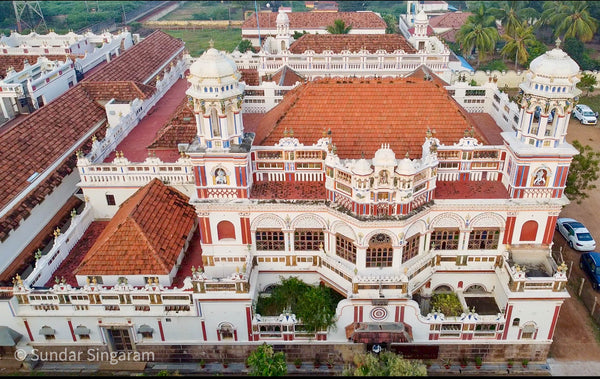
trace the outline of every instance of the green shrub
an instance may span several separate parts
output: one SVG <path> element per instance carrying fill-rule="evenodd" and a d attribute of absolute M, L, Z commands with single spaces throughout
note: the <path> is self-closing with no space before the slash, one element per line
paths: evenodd
<path fill-rule="evenodd" d="M 446 316 L 459 316 L 463 313 L 463 309 L 458 296 L 454 293 L 437 293 L 432 295 L 431 302 L 431 309 L 435 309 L 442 313 Z"/>

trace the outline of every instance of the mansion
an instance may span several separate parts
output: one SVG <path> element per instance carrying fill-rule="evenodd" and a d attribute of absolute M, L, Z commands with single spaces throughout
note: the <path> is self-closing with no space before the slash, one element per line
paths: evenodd
<path fill-rule="evenodd" d="M 96 73 L 71 91 L 96 99 L 94 117 L 106 112 L 106 133 L 75 152 L 84 208 L 72 212 L 69 229 L 55 231 L 53 248 L 38 259 L 31 274 L 14 277 L 13 286 L 4 290 L 0 305 L 3 324 L 21 337 L 13 345 L 26 350 L 84 349 L 90 346 L 111 351 L 156 351 L 156 360 L 245 359 L 249 350 L 264 342 L 287 348 L 308 346 L 295 354 L 307 360 L 315 354 L 351 362 L 351 353 L 381 344 L 408 357 L 451 358 L 482 356 L 484 361 L 504 361 L 509 358 L 543 362 L 547 357 L 563 301 L 568 298 L 566 266 L 551 257 L 555 221 L 568 200 L 563 193 L 572 157 L 579 152 L 565 140 L 572 111 L 578 100 L 579 67 L 559 46 L 532 61 L 516 105 L 492 81 L 476 88 L 460 81 L 450 85 L 424 63 L 402 77 L 323 77 L 297 84 L 267 113 L 245 114 L 243 106 L 246 87 L 237 64 L 231 57 L 211 47 L 183 72 L 182 47 L 169 39 L 162 40 L 174 44 L 168 54 L 138 78 L 118 77 L 127 53 L 113 61 L 113 71 Z M 308 334 L 294 314 L 260 315 L 255 308 L 256 299 L 283 278 L 297 277 L 307 283 L 327 285 L 343 296 L 336 309 L 336 327 Z M 430 306 L 431 297 L 440 293 L 456 293 L 463 311 L 458 315 L 446 315 Z M 130 92 L 117 99 L 110 80 L 117 81 Z M 157 120 L 169 105 L 174 109 L 161 124 Z"/>

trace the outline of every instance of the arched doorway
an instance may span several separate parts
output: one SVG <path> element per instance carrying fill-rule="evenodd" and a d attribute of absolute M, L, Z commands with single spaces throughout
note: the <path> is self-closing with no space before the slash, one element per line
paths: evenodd
<path fill-rule="evenodd" d="M 535 221 L 532 220 L 525 222 L 522 227 L 520 237 L 520 241 L 535 241 L 537 234 L 538 227 L 538 223 Z"/>

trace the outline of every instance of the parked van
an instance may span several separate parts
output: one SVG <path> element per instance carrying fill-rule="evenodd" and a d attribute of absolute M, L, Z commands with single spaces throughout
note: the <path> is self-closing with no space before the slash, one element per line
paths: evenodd
<path fill-rule="evenodd" d="M 574 117 L 579 120 L 582 124 L 589 125 L 593 125 L 597 124 L 598 113 L 593 111 L 590 107 L 584 104 L 579 104 L 575 106 L 573 114 Z"/>

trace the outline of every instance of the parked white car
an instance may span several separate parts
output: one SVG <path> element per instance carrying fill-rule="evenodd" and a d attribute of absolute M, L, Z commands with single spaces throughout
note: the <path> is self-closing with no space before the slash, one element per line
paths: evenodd
<path fill-rule="evenodd" d="M 573 114 L 574 117 L 579 120 L 582 124 L 589 125 L 593 125 L 597 124 L 597 119 L 598 113 L 593 111 L 590 107 L 584 104 L 579 104 L 575 106 Z"/>
<path fill-rule="evenodd" d="M 588 229 L 581 223 L 571 218 L 557 218 L 556 229 L 567 240 L 569 247 L 579 251 L 590 251 L 596 249 L 596 244 Z"/>

